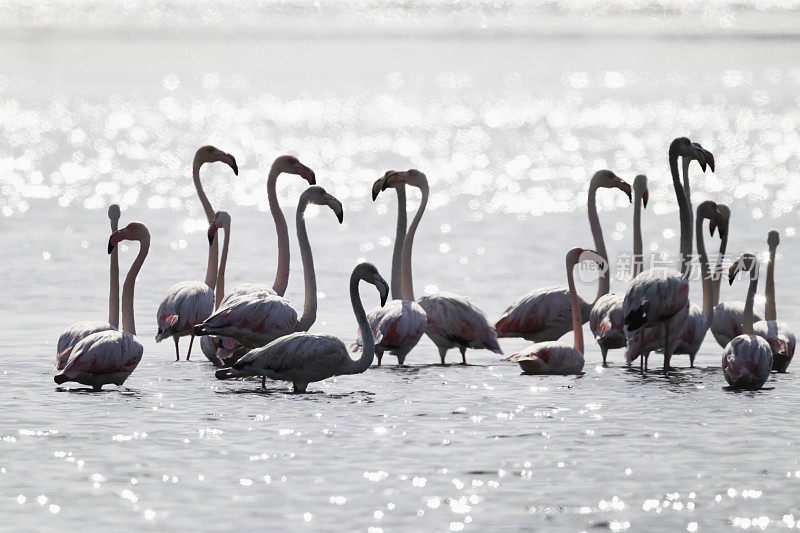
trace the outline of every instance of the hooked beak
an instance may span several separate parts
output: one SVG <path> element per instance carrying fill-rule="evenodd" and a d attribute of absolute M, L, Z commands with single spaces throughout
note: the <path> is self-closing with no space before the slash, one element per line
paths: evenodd
<path fill-rule="evenodd" d="M 644 208 L 648 207 L 647 206 L 648 201 L 649 197 L 649 191 L 647 190 L 645 190 L 642 196 L 642 203 Z"/>
<path fill-rule="evenodd" d="M 373 183 L 372 190 L 372 200 L 375 201 L 379 194 L 383 189 L 383 184 L 386 178 L 385 176 L 380 178 Z"/>
<path fill-rule="evenodd" d="M 209 245 L 213 244 L 213 241 L 218 229 L 218 227 L 215 222 L 212 222 L 208 229 L 207 235 L 208 239 Z"/>
<path fill-rule="evenodd" d="M 124 236 L 124 229 L 113 232 L 109 238 L 107 250 L 108 254 L 111 254 L 114 248 L 119 242 L 123 240 Z"/>
<path fill-rule="evenodd" d="M 315 185 L 316 183 L 315 173 L 308 167 L 298 162 L 295 166 L 298 175 L 299 175 L 309 183 L 309 185 Z"/>
<path fill-rule="evenodd" d="M 384 176 L 381 187 L 381 191 L 385 191 L 388 188 L 400 182 L 401 182 L 401 178 L 397 172 L 389 172 Z"/>
<path fill-rule="evenodd" d="M 335 213 L 337 217 L 340 224 L 343 223 L 343 211 L 341 208 L 337 210 L 335 210 Z"/>
<path fill-rule="evenodd" d="M 233 170 L 235 175 L 238 176 L 238 167 L 234 156 L 228 153 L 223 153 L 219 160 L 229 165 Z"/>
<path fill-rule="evenodd" d="M 380 295 L 381 303 L 381 308 L 385 305 L 388 298 L 389 292 L 389 287 L 385 280 L 381 277 L 379 275 L 377 280 L 376 278 L 376 285 L 378 289 Z"/>
<path fill-rule="evenodd" d="M 624 192 L 628 196 L 629 200 L 629 202 L 632 202 L 632 192 L 630 184 L 622 180 L 620 180 L 620 182 L 617 187 Z"/>

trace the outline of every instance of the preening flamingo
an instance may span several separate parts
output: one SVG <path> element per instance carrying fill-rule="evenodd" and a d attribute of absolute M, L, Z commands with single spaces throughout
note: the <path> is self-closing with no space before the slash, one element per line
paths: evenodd
<path fill-rule="evenodd" d="M 765 294 L 766 298 L 765 309 L 765 320 L 756 322 L 753 327 L 755 335 L 763 337 L 771 347 L 773 355 L 773 365 L 772 369 L 778 372 L 785 372 L 793 357 L 796 343 L 795 335 L 785 323 L 777 321 L 774 275 L 776 249 L 779 243 L 779 234 L 777 230 L 771 230 L 768 235 L 769 259 L 766 282 Z"/>
<path fill-rule="evenodd" d="M 731 285 L 738 273 L 744 271 L 750 273 L 750 281 L 744 311 L 742 329 L 743 333 L 731 340 L 725 348 L 722 358 L 722 367 L 725 378 L 729 385 L 736 389 L 745 389 L 756 390 L 761 388 L 768 379 L 773 365 L 773 359 L 772 350 L 768 342 L 760 336 L 754 334 L 753 327 L 753 305 L 758 282 L 759 268 L 758 262 L 754 255 L 749 253 L 744 253 L 729 269 L 729 281 Z"/>
<path fill-rule="evenodd" d="M 120 387 L 134 370 L 142 358 L 143 348 L 136 336 L 133 305 L 135 281 L 148 253 L 150 241 L 149 231 L 144 224 L 132 222 L 124 228 L 113 233 L 109 238 L 108 253 L 111 254 L 117 244 L 123 240 L 139 241 L 140 249 L 128 272 L 123 285 L 122 298 L 122 331 L 107 330 L 94 333 L 84 338 L 77 344 L 63 369 L 53 378 L 56 384 L 75 382 L 91 386 L 98 391 L 104 384 L 115 384 Z"/>
<path fill-rule="evenodd" d="M 535 342 L 556 340 L 572 329 L 569 291 L 565 288 L 555 288 L 549 287 L 532 291 L 522 297 L 504 311 L 503 316 L 497 321 L 495 328 L 499 337 L 520 337 Z M 609 170 L 600 170 L 594 174 L 589 185 L 588 202 L 589 221 L 597 252 L 604 258 L 607 254 L 596 208 L 596 192 L 598 188 L 616 188 L 622 190 L 631 199 L 631 186 Z M 604 274 L 598 280 L 598 291 L 595 300 L 608 293 L 610 285 L 610 271 L 606 261 Z M 583 323 L 588 321 L 592 305 L 579 298 Z"/>
<path fill-rule="evenodd" d="M 680 273 L 670 269 L 650 269 L 636 276 L 629 286 L 624 299 L 623 307 L 625 330 L 627 341 L 626 359 L 629 364 L 641 355 L 643 367 L 646 370 L 650 350 L 662 347 L 665 355 L 664 370 L 668 370 L 672 352 L 672 345 L 680 336 L 689 313 L 688 285 L 689 267 L 688 258 L 691 253 L 691 209 L 678 173 L 678 157 L 697 159 L 704 171 L 707 164 L 707 151 L 687 138 L 682 137 L 674 139 L 669 148 L 668 157 L 672 179 L 680 214 Z"/>
<path fill-rule="evenodd" d="M 377 359 L 377 365 L 381 365 L 384 352 L 397 356 L 399 365 L 403 365 L 407 355 L 417 344 L 425 332 L 427 321 L 427 315 L 420 305 L 414 300 L 412 278 L 411 252 L 410 243 L 408 255 L 404 253 L 406 242 L 406 199 L 405 182 L 399 181 L 392 185 L 397 194 L 398 208 L 395 242 L 393 251 L 391 279 L 392 285 L 392 301 L 370 311 L 366 318 L 375 339 L 375 352 Z M 383 188 L 385 180 L 397 171 L 389 171 L 374 183 L 372 189 L 373 202 Z M 350 346 L 356 352 L 362 348 L 364 331 L 360 329 L 355 343 Z M 422 204 L 412 222 L 418 224 L 421 217 Z M 405 286 L 404 281 L 407 276 L 409 283 Z"/>
<path fill-rule="evenodd" d="M 358 360 L 352 360 L 346 346 L 339 338 L 329 335 L 316 335 L 303 332 L 297 332 L 274 341 L 262 348 L 252 350 L 243 357 L 231 368 L 217 371 L 216 378 L 221 379 L 258 375 L 262 376 L 262 387 L 265 387 L 266 378 L 292 382 L 294 393 L 305 393 L 309 383 L 319 381 L 343 374 L 357 374 L 365 372 L 372 363 L 375 352 L 374 340 L 371 335 L 364 335 L 362 353 Z M 359 282 L 363 280 L 376 286 L 380 294 L 381 304 L 385 303 L 389 293 L 389 286 L 371 263 L 360 263 L 353 271 L 350 278 L 350 296 L 352 307 L 361 331 L 369 331 L 369 326 L 359 294 Z"/>
<path fill-rule="evenodd" d="M 609 293 L 599 297 L 591 309 L 589 319 L 590 328 L 601 350 L 604 367 L 607 363 L 607 353 L 609 349 L 625 348 L 626 344 L 626 337 L 623 329 L 624 325 L 623 303 L 624 293 Z M 633 226 L 633 277 L 637 275 L 643 271 L 643 260 L 641 224 L 641 211 L 642 207 L 646 208 L 649 195 L 646 176 L 641 174 L 636 176 L 633 186 L 634 205 Z"/>
<path fill-rule="evenodd" d="M 94 333 L 102 331 L 119 329 L 119 276 L 118 253 L 115 248 L 110 255 L 109 309 L 109 317 L 108 322 L 98 321 L 84 321 L 75 323 L 66 328 L 59 337 L 57 345 L 57 352 L 55 366 L 55 370 L 62 370 L 66 364 L 74 348 L 80 340 Z M 111 204 L 108 209 L 108 215 L 112 232 L 117 231 L 120 214 L 120 207 L 116 204 Z"/>
<path fill-rule="evenodd" d="M 311 186 L 303 192 L 299 201 L 296 217 L 296 224 L 304 270 L 305 286 L 305 301 L 303 314 L 298 321 L 296 313 L 287 300 L 266 291 L 257 290 L 231 297 L 227 297 L 218 310 L 195 328 L 195 333 L 201 335 L 220 335 L 226 337 L 232 337 L 241 344 L 248 348 L 260 347 L 294 331 L 307 331 L 315 321 L 317 308 L 317 293 L 313 259 L 305 224 L 304 214 L 308 204 L 327 205 L 334 211 L 340 223 L 343 219 L 343 210 L 340 202 L 321 187 Z"/>
<path fill-rule="evenodd" d="M 191 350 L 194 338 L 193 329 L 195 325 L 201 322 L 214 311 L 214 291 L 217 279 L 218 242 L 213 241 L 209 243 L 208 259 L 205 282 L 191 281 L 180 282 L 170 287 L 161 302 L 156 315 L 158 330 L 155 338 L 157 343 L 171 337 L 175 342 L 176 361 L 180 360 L 179 349 L 179 338 L 188 335 L 192 336 L 186 358 L 190 359 Z M 197 193 L 209 223 L 213 221 L 215 214 L 200 182 L 199 171 L 202 165 L 209 162 L 224 162 L 238 175 L 238 169 L 234 156 L 212 146 L 203 146 L 196 152 L 193 164 L 193 179 Z"/>
<path fill-rule="evenodd" d="M 584 250 L 580 248 L 572 248 L 566 255 L 566 268 L 570 299 L 574 341 L 573 346 L 557 341 L 549 341 L 533 344 L 524 350 L 504 360 L 517 362 L 525 374 L 559 374 L 564 375 L 581 373 L 584 366 L 584 343 L 582 326 L 583 322 L 581 303 L 575 287 L 574 276 L 574 266 L 582 260 L 591 260 L 596 262 L 599 267 L 607 266 L 607 260 L 599 254 L 591 250 Z"/>
<path fill-rule="evenodd" d="M 441 361 L 444 365 L 446 353 L 450 348 L 457 347 L 462 354 L 462 363 L 466 364 L 465 352 L 467 348 L 486 349 L 502 355 L 495 332 L 484 313 L 466 298 L 448 292 L 441 292 L 434 294 L 427 294 L 418 299 L 417 303 L 424 310 L 427 317 L 426 333 L 438 348 Z M 395 172 L 386 177 L 382 187 L 386 188 L 402 182 L 421 190 L 421 203 L 405 237 L 403 249 L 403 272 L 402 279 L 404 300 L 413 300 L 413 282 L 410 269 L 412 248 L 415 234 L 428 201 L 429 191 L 428 181 L 424 173 L 412 169 L 405 172 Z"/>
<path fill-rule="evenodd" d="M 719 229 L 720 236 L 724 236 L 727 230 L 722 214 L 718 211 L 717 204 L 711 201 L 705 201 L 698 206 L 696 222 L 696 233 L 697 247 L 701 269 L 701 282 L 703 298 L 703 307 L 690 303 L 688 314 L 681 334 L 676 340 L 673 354 L 688 354 L 690 358 L 690 366 L 694 367 L 695 357 L 701 346 L 713 317 L 713 288 L 709 266 L 702 233 L 704 219 L 711 219 L 710 230 L 712 237 L 715 229 Z"/>

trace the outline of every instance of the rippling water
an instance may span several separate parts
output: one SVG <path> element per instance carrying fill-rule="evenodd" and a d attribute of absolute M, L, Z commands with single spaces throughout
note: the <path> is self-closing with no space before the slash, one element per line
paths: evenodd
<path fill-rule="evenodd" d="M 348 273 L 359 258 L 375 262 L 388 279 L 395 210 L 393 194 L 370 202 L 369 185 L 388 168 L 420 167 L 431 180 L 432 198 L 414 245 L 416 291 L 443 289 L 469 296 L 493 318 L 529 288 L 564 283 L 563 254 L 570 246 L 591 244 L 584 206 L 589 175 L 606 166 L 630 181 L 640 171 L 649 175 L 651 203 L 643 216 L 646 248 L 655 253 L 677 250 L 677 211 L 665 161 L 670 139 L 683 133 L 715 152 L 717 174 L 694 172 L 693 200 L 723 200 L 733 208 L 730 250 L 765 252 L 767 229 L 781 230 L 777 276 L 779 316 L 790 324 L 798 323 L 797 206 L 800 201 L 797 39 L 729 39 L 728 33 L 781 27 L 796 16 L 790 5 L 716 3 L 704 12 L 711 32 L 702 39 L 673 39 L 697 13 L 692 5 L 661 3 L 641 11 L 619 2 L 610 27 L 621 28 L 630 17 L 659 28 L 661 36 L 567 35 L 584 20 L 598 24 L 579 3 L 526 4 L 485 20 L 500 36 L 504 19 L 517 29 L 503 38 L 486 40 L 458 28 L 480 28 L 485 4 L 422 3 L 399 11 L 376 3 L 349 18 L 337 10 L 326 25 L 326 2 L 316 16 L 290 3 L 252 3 L 238 15 L 208 1 L 203 9 L 229 25 L 204 39 L 209 20 L 193 25 L 182 18 L 180 38 L 145 31 L 192 10 L 183 3 L 131 3 L 127 14 L 82 1 L 74 13 L 59 16 L 48 3 L 9 23 L 22 8 L 12 3 L 0 22 L 14 29 L 0 47 L 0 237 L 4 260 L 0 321 L 3 325 L 0 438 L 0 527 L 37 530 L 79 527 L 180 529 L 307 528 L 471 530 L 500 529 L 704 529 L 794 527 L 800 515 L 796 416 L 800 387 L 794 373 L 773 377 L 760 393 L 734 393 L 723 388 L 719 348 L 709 335 L 694 370 L 678 355 L 676 373 L 641 375 L 624 367 L 620 351 L 610 353 L 611 367 L 601 369 L 598 346 L 587 339 L 586 374 L 579 377 L 530 377 L 486 352 L 468 352 L 469 366 L 439 366 L 435 347 L 425 337 L 401 369 L 391 365 L 313 385 L 309 395 L 293 396 L 279 383 L 262 393 L 257 381 L 219 382 L 198 350 L 196 362 L 173 363 L 171 343 L 154 344 L 155 311 L 165 289 L 176 281 L 203 278 L 206 225 L 189 176 L 195 148 L 209 142 L 236 155 L 241 173 L 208 165 L 201 176 L 213 204 L 234 216 L 228 283 L 272 280 L 276 261 L 274 229 L 266 208 L 265 175 L 273 156 L 290 151 L 316 171 L 319 183 L 344 202 L 345 224 L 310 209 L 309 227 L 322 295 L 315 330 L 354 340 L 356 327 L 346 298 Z M 123 389 L 55 391 L 51 369 L 58 332 L 71 322 L 107 316 L 107 203 L 120 202 L 123 224 L 135 219 L 149 224 L 154 241 L 136 290 L 136 319 L 146 357 Z M 621 193 L 602 191 L 598 199 L 610 256 L 630 251 L 632 211 Z M 291 215 L 303 183 L 289 175 L 278 180 L 284 210 Z M 307 16 L 296 37 L 286 26 L 261 35 L 254 27 L 274 28 L 271 8 L 282 17 Z M 300 309 L 303 289 L 297 249 L 287 297 Z M 387 13 L 411 19 L 432 35 L 407 34 Z M 563 22 L 542 33 L 532 28 L 541 12 Z M 723 288 L 723 299 L 744 299 L 742 283 Z M 441 21 L 450 8 L 462 18 L 450 29 Z M 525 341 L 503 340 L 506 354 L 525 346 Z M 130 34 L 97 30 L 114 20 Z M 374 291 L 363 290 L 366 307 L 378 304 Z M 137 250 L 122 247 L 123 270 Z M 335 36 L 319 35 L 314 26 L 339 29 Z M 382 15 L 386 36 L 371 30 Z M 740 15 L 725 26 L 724 13 Z"/>

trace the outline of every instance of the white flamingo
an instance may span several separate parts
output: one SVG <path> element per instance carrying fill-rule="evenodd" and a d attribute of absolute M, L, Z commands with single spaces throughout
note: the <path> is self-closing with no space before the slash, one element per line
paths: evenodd
<path fill-rule="evenodd" d="M 742 329 L 742 333 L 731 340 L 725 348 L 722 358 L 722 366 L 725 379 L 732 388 L 755 390 L 760 389 L 768 379 L 773 365 L 773 354 L 769 343 L 762 337 L 754 334 L 753 325 L 753 305 L 758 282 L 759 268 L 758 262 L 754 255 L 749 253 L 745 253 L 729 268 L 729 280 L 731 285 L 737 274 L 743 271 L 750 273 L 750 279 L 744 311 Z"/>
<path fill-rule="evenodd" d="M 195 333 L 201 335 L 217 335 L 234 338 L 239 343 L 248 348 L 260 347 L 294 331 L 307 331 L 315 321 L 317 308 L 317 291 L 313 260 L 305 223 L 304 214 L 308 204 L 327 205 L 332 209 L 341 224 L 343 217 L 343 210 L 340 202 L 321 187 L 312 185 L 301 194 L 297 210 L 296 224 L 303 265 L 305 282 L 305 299 L 303 316 L 297 321 L 297 314 L 287 300 L 267 291 L 256 290 L 233 296 L 229 295 L 216 311 L 203 322 L 195 327 Z"/>
<path fill-rule="evenodd" d="M 599 254 L 591 250 L 584 250 L 580 248 L 572 248 L 566 255 L 566 270 L 569 290 L 574 340 L 573 346 L 557 341 L 548 341 L 533 344 L 524 350 L 504 360 L 517 362 L 525 374 L 558 374 L 562 375 L 577 374 L 583 371 L 584 364 L 584 343 L 582 326 L 583 322 L 581 303 L 575 287 L 574 276 L 574 266 L 582 260 L 593 260 L 601 268 L 607 264 L 607 260 Z"/>
<path fill-rule="evenodd" d="M 155 339 L 157 343 L 171 337 L 175 342 L 176 361 L 180 361 L 179 348 L 179 337 L 191 335 L 186 360 L 190 360 L 191 351 L 194 339 L 193 328 L 211 314 L 214 309 L 214 291 L 217 279 L 218 242 L 213 241 L 209 243 L 208 259 L 205 282 L 191 281 L 180 282 L 170 287 L 161 302 L 156 315 L 158 330 Z M 202 165 L 209 162 L 222 162 L 230 166 L 237 176 L 238 168 L 234 156 L 212 146 L 203 146 L 196 152 L 193 164 L 193 179 L 197 193 L 209 223 L 213 222 L 214 212 L 200 182 L 199 171 Z"/>
<path fill-rule="evenodd" d="M 399 365 L 403 365 L 407 355 L 417 344 L 425 332 L 427 321 L 427 315 L 420 305 L 415 301 L 413 293 L 411 255 L 411 243 L 407 256 L 404 252 L 406 244 L 406 199 L 405 182 L 399 181 L 392 186 L 397 193 L 398 211 L 395 242 L 393 251 L 391 279 L 392 301 L 371 310 L 367 315 L 370 330 L 375 338 L 375 352 L 378 366 L 382 365 L 382 358 L 385 351 L 397 356 Z M 383 188 L 386 178 L 397 171 L 389 171 L 374 183 L 372 189 L 373 202 Z M 359 330 L 357 340 L 351 347 L 356 352 L 362 348 L 364 330 Z M 412 222 L 415 228 L 421 218 L 422 204 Z M 408 284 L 403 284 L 406 277 L 410 280 Z"/>
<path fill-rule="evenodd" d="M 591 309 L 589 320 L 590 328 L 601 350 L 604 367 L 607 363 L 607 354 L 609 349 L 617 349 L 626 347 L 626 339 L 623 327 L 624 318 L 623 309 L 624 293 L 609 293 L 599 297 Z M 642 207 L 646 208 L 649 195 L 646 176 L 641 174 L 636 176 L 633 185 L 633 201 L 634 205 L 633 226 L 633 277 L 637 275 L 643 271 L 643 251 L 641 227 L 641 211 Z"/>
<path fill-rule="evenodd" d="M 363 341 L 362 354 L 358 360 L 352 360 L 345 345 L 339 338 L 329 335 L 316 335 L 303 332 L 298 332 L 278 339 L 263 347 L 250 351 L 229 369 L 218 370 L 215 376 L 220 379 L 258 375 L 262 376 L 262 387 L 265 387 L 266 378 L 292 382 L 294 393 L 305 393 L 309 383 L 316 382 L 343 374 L 357 374 L 365 372 L 372 363 L 375 352 L 374 340 L 371 335 L 366 335 Z M 383 305 L 389 295 L 389 287 L 373 265 L 361 262 L 353 271 L 350 278 L 350 296 L 352 307 L 361 331 L 369 331 L 369 326 L 359 294 L 359 282 L 363 280 L 377 287 Z"/>
<path fill-rule="evenodd" d="M 533 342 L 556 340 L 572 329 L 569 291 L 562 287 L 549 287 L 532 291 L 522 297 L 504 311 L 503 316 L 494 324 L 498 337 L 520 337 Z M 631 186 L 609 170 L 600 170 L 594 174 L 589 185 L 588 208 L 590 227 L 597 251 L 603 257 L 607 256 L 602 231 L 596 209 L 596 192 L 598 188 L 618 188 L 631 198 Z M 602 296 L 609 292 L 610 282 L 610 271 L 606 262 L 604 275 L 598 279 L 598 290 L 595 302 Z M 589 320 L 590 312 L 594 303 L 590 304 L 579 298 L 583 323 Z"/>
<path fill-rule="evenodd" d="M 694 361 L 708 329 L 713 317 L 713 285 L 702 233 L 704 219 L 711 220 L 710 231 L 712 237 L 715 229 L 719 229 L 720 236 L 724 236 L 727 230 L 722 214 L 718 211 L 717 204 L 711 201 L 706 201 L 698 205 L 696 223 L 696 233 L 697 247 L 701 269 L 701 282 L 703 298 L 703 307 L 690 303 L 688 314 L 681 334 L 676 340 L 672 354 L 688 354 L 690 358 L 690 366 L 694 368 Z"/>
<path fill-rule="evenodd" d="M 668 269 L 650 269 L 636 276 L 629 286 L 624 299 L 623 307 L 625 330 L 627 340 L 626 359 L 629 364 L 638 357 L 642 357 L 641 365 L 646 370 L 650 351 L 662 347 L 664 351 L 664 371 L 668 370 L 672 352 L 672 346 L 680 336 L 689 313 L 688 285 L 689 267 L 688 257 L 691 253 L 691 210 L 678 173 L 678 157 L 697 159 L 704 171 L 707 164 L 707 151 L 697 144 L 684 137 L 674 139 L 669 148 L 668 159 L 680 215 L 680 255 L 681 273 Z"/>
<path fill-rule="evenodd" d="M 773 370 L 780 372 L 785 372 L 793 357 L 796 343 L 795 335 L 785 323 L 777 321 L 775 294 L 774 274 L 776 250 L 779 243 L 779 234 L 777 230 L 771 230 L 768 235 L 769 259 L 766 282 L 765 294 L 766 298 L 765 309 L 765 320 L 757 322 L 753 326 L 755 334 L 764 338 L 771 347 L 773 354 Z"/>
<path fill-rule="evenodd" d="M 451 348 L 458 347 L 462 356 L 462 364 L 466 364 L 465 352 L 467 348 L 478 349 L 486 349 L 502 355 L 494 329 L 483 312 L 466 298 L 447 292 L 433 294 L 427 294 L 416 300 L 427 316 L 426 333 L 438 348 L 441 364 L 445 363 L 446 352 Z M 403 249 L 403 272 L 402 279 L 404 299 L 413 300 L 413 282 L 410 270 L 411 258 L 414 236 L 428 201 L 429 191 L 428 181 L 424 173 L 412 169 L 405 172 L 395 172 L 386 177 L 383 185 L 384 189 L 400 182 L 421 189 L 421 203 L 405 237 Z"/>
<path fill-rule="evenodd" d="M 74 348 L 80 340 L 94 333 L 109 330 L 117 330 L 119 326 L 119 276 L 118 253 L 115 248 L 110 255 L 109 311 L 109 317 L 108 322 L 98 321 L 84 321 L 75 323 L 66 328 L 59 337 L 57 345 L 57 352 L 55 366 L 55 370 L 62 370 L 66 364 Z M 120 214 L 120 207 L 116 204 L 111 204 L 108 209 L 108 215 L 112 232 L 117 231 Z"/>
<path fill-rule="evenodd" d="M 149 231 L 144 224 L 132 222 L 124 228 L 113 233 L 109 238 L 108 253 L 111 254 L 116 245 L 123 240 L 139 241 L 140 249 L 128 272 L 123 285 L 122 298 L 122 331 L 107 330 L 94 333 L 84 338 L 77 344 L 63 369 L 54 378 L 55 383 L 60 385 L 67 382 L 75 382 L 93 387 L 94 390 L 99 390 L 103 385 L 110 384 L 121 386 L 135 369 L 142 358 L 143 348 L 136 336 L 133 305 L 135 281 L 148 253 L 150 241 Z"/>

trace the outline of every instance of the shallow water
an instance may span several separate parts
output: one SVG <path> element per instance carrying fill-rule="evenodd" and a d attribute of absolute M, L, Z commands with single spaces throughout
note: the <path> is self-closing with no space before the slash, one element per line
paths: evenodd
<path fill-rule="evenodd" d="M 340 227 L 326 210 L 311 210 L 308 224 L 322 294 L 315 332 L 333 333 L 350 343 L 357 329 L 346 297 L 349 272 L 360 258 L 375 262 L 388 280 L 395 207 L 392 193 L 370 202 L 370 184 L 388 168 L 420 167 L 431 179 L 432 197 L 415 243 L 414 270 L 417 294 L 440 289 L 467 295 L 494 320 L 508 304 L 533 287 L 564 284 L 563 253 L 572 246 L 591 246 L 584 206 L 588 177 L 599 168 L 610 167 L 630 182 L 640 171 L 649 175 L 651 203 L 643 216 L 646 250 L 671 253 L 677 249 L 677 213 L 665 158 L 669 140 L 684 133 L 716 153 L 717 174 L 693 172 L 693 201 L 719 199 L 733 208 L 730 252 L 765 251 L 768 228 L 782 231 L 777 272 L 779 317 L 793 325 L 799 316 L 796 238 L 800 141 L 797 134 L 798 41 L 790 39 L 707 39 L 521 36 L 484 40 L 455 33 L 431 38 L 374 35 L 275 37 L 229 32 L 204 41 L 195 29 L 179 39 L 73 35 L 69 19 L 56 38 L 22 30 L 60 25 L 38 19 L 0 44 L 0 235 L 5 271 L 0 283 L 0 321 L 3 325 L 0 436 L 0 512 L 5 528 L 36 530 L 80 527 L 231 530 L 245 528 L 513 530 L 782 528 L 800 521 L 800 464 L 795 417 L 800 388 L 794 372 L 773 377 L 762 392 L 727 391 L 719 365 L 721 350 L 709 335 L 692 370 L 682 355 L 670 375 L 627 369 L 618 350 L 610 354 L 611 367 L 601 369 L 599 350 L 587 335 L 586 374 L 576 377 L 527 377 L 489 352 L 468 352 L 469 366 L 439 366 L 435 347 L 424 338 L 401 369 L 392 364 L 309 386 L 310 394 L 293 396 L 284 385 L 217 381 L 198 348 L 192 362 L 174 363 L 172 343 L 156 344 L 154 314 L 164 290 L 176 281 L 203 278 L 206 226 L 189 177 L 192 151 L 208 141 L 236 155 L 241 171 L 238 179 L 220 165 L 203 168 L 203 181 L 214 206 L 234 216 L 227 285 L 273 279 L 277 253 L 263 182 L 272 157 L 294 152 L 344 204 L 346 222 Z M 96 393 L 54 387 L 52 366 L 58 332 L 73 321 L 105 318 L 107 305 L 106 204 L 120 202 L 123 224 L 135 219 L 149 224 L 154 242 L 136 288 L 136 319 L 146 356 L 124 387 Z M 598 197 L 610 257 L 630 251 L 632 211 L 621 193 L 602 190 Z M 301 180 L 285 175 L 278 188 L 291 229 Z M 288 298 L 300 309 L 303 300 L 300 260 L 295 246 Z M 723 287 L 723 299 L 743 299 L 746 286 Z M 367 309 L 378 304 L 378 295 L 369 286 L 361 291 Z M 120 253 L 123 273 L 137 250 L 133 245 Z M 523 347 L 524 341 L 502 340 L 506 354 Z M 590 284 L 578 288 L 587 299 L 594 291 Z"/>

